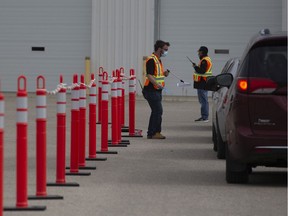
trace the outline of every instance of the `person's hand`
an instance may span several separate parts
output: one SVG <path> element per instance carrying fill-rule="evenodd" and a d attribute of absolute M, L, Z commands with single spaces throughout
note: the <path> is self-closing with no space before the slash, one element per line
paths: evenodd
<path fill-rule="evenodd" d="M 163 88 L 161 84 L 157 84 L 157 88 L 158 90 L 162 90 Z"/>
<path fill-rule="evenodd" d="M 167 69 L 168 70 L 164 71 L 164 76 L 167 77 L 168 76 L 170 71 Z"/>
<path fill-rule="evenodd" d="M 196 65 L 193 61 L 192 66 L 195 67 L 196 67 Z"/>

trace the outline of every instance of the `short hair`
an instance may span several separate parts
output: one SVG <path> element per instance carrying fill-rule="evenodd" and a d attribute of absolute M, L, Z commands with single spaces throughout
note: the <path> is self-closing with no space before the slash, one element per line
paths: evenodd
<path fill-rule="evenodd" d="M 154 45 L 154 51 L 156 51 L 160 48 L 163 48 L 166 44 L 169 48 L 170 44 L 171 43 L 160 40 L 157 40 L 155 44 Z"/>

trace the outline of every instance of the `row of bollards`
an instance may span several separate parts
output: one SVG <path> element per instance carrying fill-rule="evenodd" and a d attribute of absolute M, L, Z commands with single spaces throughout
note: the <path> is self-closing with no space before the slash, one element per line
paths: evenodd
<path fill-rule="evenodd" d="M 3 157 L 4 115 L 4 96 L 0 91 L 0 201 L 0 207 L 6 211 L 23 211 L 28 210 L 41 211 L 46 209 L 46 206 L 28 206 L 28 199 L 63 199 L 63 196 L 55 195 L 51 195 L 47 193 L 47 186 L 79 187 L 80 185 L 74 182 L 66 182 L 65 175 L 77 175 L 86 176 L 92 174 L 83 170 L 95 170 L 96 166 L 92 167 L 86 165 L 85 161 L 104 161 L 108 158 L 99 158 L 97 154 L 117 154 L 117 151 L 110 151 L 108 147 L 126 147 L 130 144 L 130 140 L 121 140 L 125 119 L 125 97 L 125 92 L 123 86 L 124 68 L 112 72 L 112 82 L 107 73 L 100 66 L 99 75 L 98 102 L 98 123 L 101 123 L 101 144 L 100 151 L 97 151 L 96 145 L 97 135 L 96 131 L 97 97 L 97 88 L 94 74 L 91 74 L 91 83 L 89 96 L 90 100 L 89 105 L 89 153 L 87 159 L 85 155 L 86 149 L 86 92 L 86 85 L 84 83 L 84 75 L 81 75 L 79 85 L 77 73 L 73 75 L 73 84 L 71 88 L 71 131 L 70 154 L 70 167 L 66 167 L 65 161 L 66 143 L 66 88 L 63 84 L 63 76 L 60 76 L 60 86 L 57 92 L 57 116 L 56 178 L 55 182 L 47 183 L 46 149 L 47 147 L 47 91 L 45 85 L 45 78 L 42 76 L 38 76 L 36 81 L 37 85 L 36 96 L 36 194 L 28 197 L 27 190 L 28 181 L 27 176 L 28 171 L 27 162 L 28 155 L 27 148 L 28 112 L 28 104 L 27 81 L 25 76 L 18 76 L 17 101 L 17 113 L 16 134 L 17 138 L 16 145 L 16 205 L 13 207 L 3 207 Z M 134 70 L 131 68 L 129 80 L 129 137 L 142 137 L 141 130 L 135 130 L 135 117 L 136 79 Z M 108 140 L 109 88 L 111 82 L 111 141 Z M 2 216 L 2 211 L 0 211 L 0 216 Z M 64 171 L 69 168 L 68 172 Z"/>

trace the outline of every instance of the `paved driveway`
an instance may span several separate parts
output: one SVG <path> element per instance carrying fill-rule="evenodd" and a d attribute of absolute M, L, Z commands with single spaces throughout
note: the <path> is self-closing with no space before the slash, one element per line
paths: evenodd
<path fill-rule="evenodd" d="M 118 155 L 105 155 L 109 159 L 105 162 L 87 162 L 88 165 L 97 165 L 97 170 L 89 177 L 73 177 L 67 176 L 66 180 L 80 183 L 80 188 L 47 188 L 48 194 L 64 195 L 64 200 L 52 201 L 29 201 L 29 205 L 47 205 L 47 210 L 43 212 L 5 212 L 5 215 L 29 216 L 34 215 L 65 216 L 78 215 L 92 216 L 96 215 L 103 216 L 212 216 L 268 216 L 275 215 L 279 216 L 287 214 L 287 176 L 286 169 L 266 168 L 257 168 L 250 178 L 250 183 L 246 185 L 228 185 L 225 181 L 225 160 L 216 160 L 216 156 L 212 149 L 211 130 L 211 123 L 194 123 L 194 119 L 199 117 L 199 105 L 194 97 L 189 101 L 180 101 L 168 100 L 164 102 L 163 134 L 167 136 L 167 140 L 149 140 L 145 138 L 130 138 L 131 145 L 126 148 L 113 148 L 118 151 Z M 15 140 L 16 136 L 15 117 L 16 103 L 14 94 L 6 94 L 5 142 L 4 206 L 15 206 Z M 47 163 L 48 161 L 47 181 L 55 181 L 56 135 L 55 125 L 56 115 L 55 100 L 54 96 L 49 96 L 48 101 Z M 30 94 L 29 105 L 29 154 L 29 179 L 28 190 L 30 195 L 35 195 L 35 96 Z M 147 102 L 139 98 L 137 102 L 137 118 L 136 127 L 144 130 L 143 134 L 145 135 L 150 111 Z M 67 165 L 69 165 L 70 143 L 70 111 L 67 111 Z M 98 149 L 100 142 L 100 128 L 98 124 L 97 129 L 98 139 Z M 129 119 L 126 115 L 126 125 Z"/>

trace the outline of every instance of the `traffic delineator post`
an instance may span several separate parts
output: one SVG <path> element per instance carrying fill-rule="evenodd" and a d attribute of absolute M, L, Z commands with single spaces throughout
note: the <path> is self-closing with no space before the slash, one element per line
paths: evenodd
<path fill-rule="evenodd" d="M 1 88 L 0 90 L 0 216 L 4 215 L 3 214 L 3 179 L 4 155 L 3 149 L 4 143 L 4 107 L 4 96 L 1 91 Z"/>
<path fill-rule="evenodd" d="M 72 104 L 71 111 L 71 140 L 70 145 L 71 143 L 70 152 L 70 167 L 66 167 L 66 169 L 70 169 L 70 172 L 66 172 L 66 175 L 87 176 L 92 174 L 89 172 L 79 172 L 79 93 L 78 78 L 77 74 L 74 74 L 73 78 L 73 82 L 74 88 L 72 89 L 71 100 Z"/>
<path fill-rule="evenodd" d="M 102 102 L 101 100 L 102 105 L 102 109 L 101 116 L 102 114 L 101 127 L 101 151 L 97 151 L 98 154 L 116 154 L 119 152 L 115 151 L 109 151 L 108 148 L 108 106 L 109 100 L 108 89 L 109 85 L 108 78 L 108 74 L 107 72 L 103 72 L 102 89 Z"/>
<path fill-rule="evenodd" d="M 72 187 L 77 187 L 81 186 L 78 183 L 74 182 L 66 182 L 66 174 L 65 176 L 66 162 L 66 100 L 67 102 L 66 95 L 66 89 L 62 87 L 61 88 L 57 95 L 57 132 L 56 139 L 57 143 L 56 152 L 56 181 L 54 182 L 47 183 L 47 186 Z M 63 77 L 64 76 L 60 75 L 60 84 L 63 84 Z"/>
<path fill-rule="evenodd" d="M 121 75 L 120 70 L 116 70 L 117 82 L 118 96 L 117 94 L 118 98 L 118 107 L 120 107 L 119 112 L 122 113 L 122 107 L 123 109 L 122 102 L 122 79 Z M 120 120 L 118 123 L 118 139 L 119 143 L 125 144 L 128 145 L 130 144 L 130 141 L 128 140 L 122 140 L 121 131 L 122 133 L 122 126 Z"/>
<path fill-rule="evenodd" d="M 117 91 L 118 93 L 118 89 L 117 82 L 118 84 L 117 77 L 115 72 L 114 70 L 112 74 L 113 78 L 113 81 L 111 85 L 111 114 L 112 124 L 111 129 L 112 127 L 111 134 L 111 139 L 112 140 L 108 141 L 108 146 L 111 147 L 126 147 L 128 146 L 124 144 L 119 142 L 119 130 L 119 124 L 121 124 L 120 119 L 121 114 L 119 109 L 118 102 L 118 96 Z"/>
<path fill-rule="evenodd" d="M 125 72 L 123 67 L 120 68 L 120 72 L 122 87 L 121 85 L 122 97 L 122 109 L 121 107 L 122 114 L 119 116 L 123 116 L 121 118 L 121 128 L 127 128 L 127 126 L 125 126 L 125 82 L 124 75 L 125 77 Z"/>
<path fill-rule="evenodd" d="M 94 170 L 97 168 L 94 166 L 87 166 L 85 161 L 86 145 L 86 90 L 85 81 L 85 77 L 82 73 L 80 82 L 81 82 L 80 86 L 79 95 L 79 165 L 79 169 L 90 170 Z"/>
<path fill-rule="evenodd" d="M 28 117 L 28 107 L 27 80 L 25 76 L 22 75 L 18 77 L 17 84 L 18 84 L 17 89 L 17 120 L 16 127 L 17 131 L 16 134 L 17 138 L 16 145 L 16 207 L 4 207 L 4 211 L 42 211 L 46 210 L 46 206 L 28 206 L 27 186 L 28 184 L 28 165 L 27 161 L 28 157 L 27 150 L 27 139 Z"/>
<path fill-rule="evenodd" d="M 104 70 L 103 67 L 99 67 L 98 74 L 98 120 L 97 124 L 101 124 L 102 116 L 102 86 L 103 74 Z"/>
<path fill-rule="evenodd" d="M 85 159 L 88 161 L 105 161 L 108 159 L 106 158 L 100 158 L 97 156 L 96 149 L 97 139 L 96 141 L 97 135 L 96 131 L 97 132 L 96 122 L 97 116 L 96 118 L 97 102 L 97 91 L 96 87 L 97 87 L 95 82 L 93 82 L 91 87 L 90 89 L 89 98 L 90 96 L 89 111 L 89 154 L 87 158 Z M 91 80 L 95 80 L 95 75 L 93 74 L 91 74 Z"/>
<path fill-rule="evenodd" d="M 36 82 L 37 82 L 36 87 L 37 85 L 36 96 L 36 196 L 28 196 L 28 199 L 32 200 L 45 199 L 63 199 L 63 196 L 55 195 L 48 195 L 46 190 L 47 186 L 46 187 L 47 173 L 47 164 L 46 166 L 47 160 L 47 133 L 46 129 L 47 121 L 47 104 L 46 100 L 47 94 L 45 87 L 45 78 L 42 76 L 38 76 Z M 40 84 L 42 81 L 42 85 Z"/>
<path fill-rule="evenodd" d="M 143 137 L 142 134 L 142 130 L 136 129 L 135 130 L 135 126 L 136 104 L 136 78 L 134 69 L 132 69 L 130 70 L 129 87 L 129 125 L 128 129 L 129 135 L 122 135 L 122 137 Z"/>

